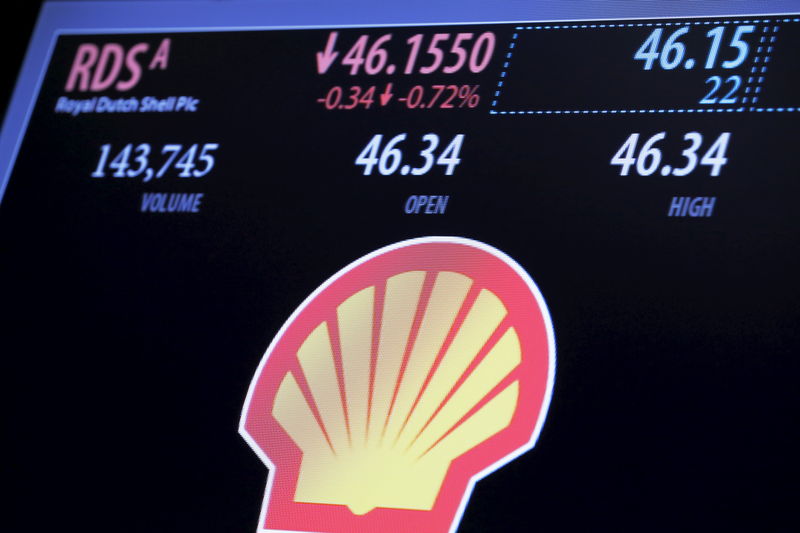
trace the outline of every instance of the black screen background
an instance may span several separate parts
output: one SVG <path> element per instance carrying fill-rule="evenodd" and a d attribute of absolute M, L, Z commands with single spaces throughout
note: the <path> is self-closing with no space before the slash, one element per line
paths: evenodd
<path fill-rule="evenodd" d="M 10 458 L 5 470 L 14 492 L 9 508 L 14 531 L 33 531 L 72 525 L 86 531 L 254 531 L 268 471 L 236 432 L 248 384 L 270 340 L 301 301 L 336 271 L 370 251 L 402 239 L 431 235 L 455 235 L 483 241 L 509 254 L 529 272 L 549 304 L 557 345 L 557 371 L 551 408 L 536 447 L 477 484 L 458 531 L 789 531 L 797 529 L 797 410 L 798 228 L 794 201 L 799 191 L 795 150 L 799 139 L 796 116 L 789 115 L 532 117 L 488 116 L 486 98 L 477 110 L 408 111 L 402 108 L 331 112 L 314 102 L 331 84 L 352 82 L 347 75 L 316 76 L 312 57 L 325 43 L 326 30 L 174 34 L 169 71 L 146 73 L 135 95 L 191 94 L 203 100 L 197 114 L 57 116 L 52 112 L 79 42 L 158 42 L 161 36 L 61 37 L 0 210 L 4 307 L 11 312 L 3 327 Z M 683 133 L 700 130 L 707 139 L 731 130 L 730 161 L 717 179 L 703 169 L 686 178 L 622 176 L 607 161 L 632 131 L 649 135 L 666 130 L 676 148 Z M 144 185 L 137 180 L 91 179 L 101 145 L 130 143 L 220 143 L 216 168 L 205 178 L 187 183 L 174 178 Z M 389 136 L 405 131 L 411 140 L 433 131 L 445 139 L 467 134 L 455 176 L 363 176 L 352 160 L 376 132 Z M 141 214 L 138 203 L 144 191 L 204 192 L 200 214 Z M 705 219 L 666 218 L 671 196 L 717 196 L 715 216 Z M 402 206 L 410 194 L 450 194 L 444 216 L 405 215 Z M 501 67 L 497 58 L 485 74 L 452 81 L 491 87 Z M 496 26 L 499 45 L 507 41 L 511 26 Z M 358 83 L 386 83 L 388 77 L 358 78 Z"/>

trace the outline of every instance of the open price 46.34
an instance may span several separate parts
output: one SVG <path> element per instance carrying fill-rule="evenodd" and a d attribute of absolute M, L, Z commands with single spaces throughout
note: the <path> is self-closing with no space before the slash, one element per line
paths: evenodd
<path fill-rule="evenodd" d="M 380 134 L 375 134 L 355 159 L 355 164 L 364 166 L 363 175 L 371 175 L 373 170 L 377 166 L 379 173 L 385 176 L 392 175 L 398 172 L 403 175 L 411 174 L 417 176 L 427 174 L 435 165 L 444 166 L 446 175 L 452 175 L 461 161 L 459 155 L 465 135 L 457 134 L 443 150 L 437 152 L 440 142 L 439 136 L 433 133 L 429 133 L 422 136 L 422 141 L 428 145 L 420 151 L 416 152 L 421 160 L 421 166 L 413 166 L 403 162 L 406 159 L 402 145 L 408 136 L 405 132 L 393 137 L 384 144 L 384 136 Z"/>

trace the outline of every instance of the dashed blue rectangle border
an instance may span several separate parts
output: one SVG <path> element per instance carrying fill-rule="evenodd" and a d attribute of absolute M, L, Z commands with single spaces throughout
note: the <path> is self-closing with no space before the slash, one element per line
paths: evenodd
<path fill-rule="evenodd" d="M 521 25 L 514 27 L 515 31 L 505 53 L 503 67 L 496 85 L 489 111 L 490 115 L 614 115 L 717 113 L 737 113 L 750 112 L 765 113 L 800 112 L 800 106 L 768 106 L 745 105 L 728 108 L 666 108 L 626 109 L 622 108 L 612 109 L 546 109 L 506 110 L 498 109 L 517 42 L 522 32 L 529 31 L 622 28 L 662 27 L 673 26 L 745 24 L 776 24 L 800 22 L 800 16 L 768 16 L 768 18 L 707 20 L 701 21 L 623 22 L 566 23 L 550 24 L 546 23 Z M 747 83 L 751 86 L 755 79 L 760 84 L 767 67 L 763 66 L 760 71 L 753 65 L 750 74 L 757 77 L 750 76 Z M 757 97 L 746 96 L 743 103 L 747 103 L 747 98 L 753 98 L 752 104 L 757 103 Z M 760 85 L 756 85 L 752 92 L 757 94 L 760 90 Z M 752 87 L 748 86 L 744 89 L 748 95 Z M 769 56 L 763 56 L 765 64 L 769 60 Z M 757 55 L 755 63 L 760 62 Z M 773 47 L 769 46 L 768 51 Z"/>

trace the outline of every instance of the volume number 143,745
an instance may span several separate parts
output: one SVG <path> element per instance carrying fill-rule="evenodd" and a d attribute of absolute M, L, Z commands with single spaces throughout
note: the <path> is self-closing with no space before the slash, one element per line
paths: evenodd
<path fill-rule="evenodd" d="M 114 150 L 111 144 L 105 144 L 100 147 L 100 155 L 96 168 L 90 177 L 97 178 L 104 178 L 107 174 L 115 178 L 141 178 L 145 183 L 154 178 L 159 179 L 165 176 L 171 169 L 180 178 L 201 178 L 208 174 L 215 166 L 215 152 L 220 146 L 216 143 L 194 144 L 187 146 L 180 144 L 166 144 L 161 147 L 160 154 L 155 158 L 151 158 L 152 148 L 149 143 L 142 143 L 137 145 L 127 144 L 114 155 Z M 151 167 L 151 159 L 160 159 Z"/>

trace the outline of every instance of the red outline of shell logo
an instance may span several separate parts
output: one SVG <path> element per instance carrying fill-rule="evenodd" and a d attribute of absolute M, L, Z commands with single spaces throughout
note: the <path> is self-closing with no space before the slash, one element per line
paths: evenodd
<path fill-rule="evenodd" d="M 239 432 L 270 470 L 257 531 L 345 533 L 451 533 L 456 530 L 475 483 L 533 447 L 542 427 L 552 395 L 555 367 L 555 343 L 549 313 L 538 288 L 519 265 L 503 253 L 481 242 L 455 237 L 429 237 L 400 242 L 371 253 L 341 270 L 310 295 L 285 323 L 266 351 L 252 380 L 242 412 Z"/>

